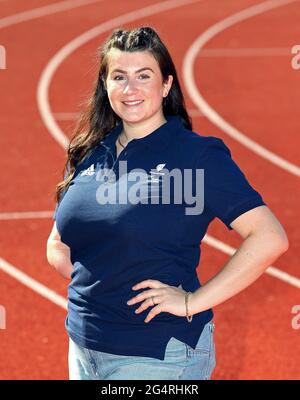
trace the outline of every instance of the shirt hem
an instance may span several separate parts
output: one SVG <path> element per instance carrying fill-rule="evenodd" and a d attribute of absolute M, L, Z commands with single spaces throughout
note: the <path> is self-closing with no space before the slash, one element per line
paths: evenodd
<path fill-rule="evenodd" d="M 184 334 L 180 336 L 180 329 L 173 332 L 165 335 L 165 338 L 161 340 L 162 351 L 157 351 L 157 347 L 155 355 L 153 353 L 153 349 L 148 349 L 144 346 L 135 345 L 133 346 L 120 346 L 113 344 L 113 345 L 97 340 L 97 344 L 95 341 L 83 338 L 72 332 L 66 327 L 70 339 L 80 346 L 91 350 L 108 353 L 115 354 L 123 356 L 135 356 L 155 358 L 157 359 L 164 360 L 166 348 L 169 340 L 173 337 L 181 341 L 187 345 L 195 349 L 195 347 L 206 324 L 212 320 L 214 316 L 212 309 L 210 309 L 208 313 L 206 318 L 201 322 L 201 329 L 197 330 L 197 334 L 190 340 L 183 338 Z"/>

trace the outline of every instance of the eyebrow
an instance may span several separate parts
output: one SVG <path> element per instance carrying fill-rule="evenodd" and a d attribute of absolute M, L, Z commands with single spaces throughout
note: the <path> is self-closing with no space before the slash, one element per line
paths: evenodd
<path fill-rule="evenodd" d="M 144 70 L 148 70 L 152 71 L 153 74 L 155 72 L 149 67 L 145 67 L 140 69 L 139 69 L 134 72 L 137 73 L 144 71 Z M 126 74 L 126 71 L 119 69 L 115 69 L 110 73 L 118 72 Z"/>

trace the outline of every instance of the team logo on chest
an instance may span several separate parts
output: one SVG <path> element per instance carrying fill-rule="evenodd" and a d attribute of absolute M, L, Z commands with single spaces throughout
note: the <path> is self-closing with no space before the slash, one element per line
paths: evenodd
<path fill-rule="evenodd" d="M 93 163 L 90 167 L 85 170 L 84 169 L 81 173 L 81 176 L 90 176 L 94 174 L 95 174 L 96 170 L 95 172 L 94 164 Z"/>
<path fill-rule="evenodd" d="M 161 163 L 162 164 L 158 164 L 154 170 L 152 169 L 150 172 L 149 182 L 159 182 L 159 178 L 165 175 L 165 173 L 163 172 L 161 172 L 164 168 L 166 164 L 165 163 Z"/>

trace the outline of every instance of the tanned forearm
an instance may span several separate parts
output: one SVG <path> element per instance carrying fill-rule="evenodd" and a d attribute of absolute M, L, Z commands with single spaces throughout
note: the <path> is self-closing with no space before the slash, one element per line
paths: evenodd
<path fill-rule="evenodd" d="M 280 241 L 277 235 L 255 233 L 247 237 L 242 244 L 225 265 L 222 270 L 205 284 L 194 292 L 189 297 L 189 314 L 192 315 L 211 308 L 225 301 L 241 291 L 255 281 L 277 258 L 287 250 L 288 246 L 284 241 Z"/>

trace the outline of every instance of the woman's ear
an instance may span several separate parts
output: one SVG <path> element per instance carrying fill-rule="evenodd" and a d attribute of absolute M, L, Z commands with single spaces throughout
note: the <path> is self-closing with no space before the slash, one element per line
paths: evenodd
<path fill-rule="evenodd" d="M 173 80 L 173 76 L 169 74 L 167 82 L 164 83 L 164 88 L 163 97 L 167 97 L 168 94 L 171 88 Z"/>

